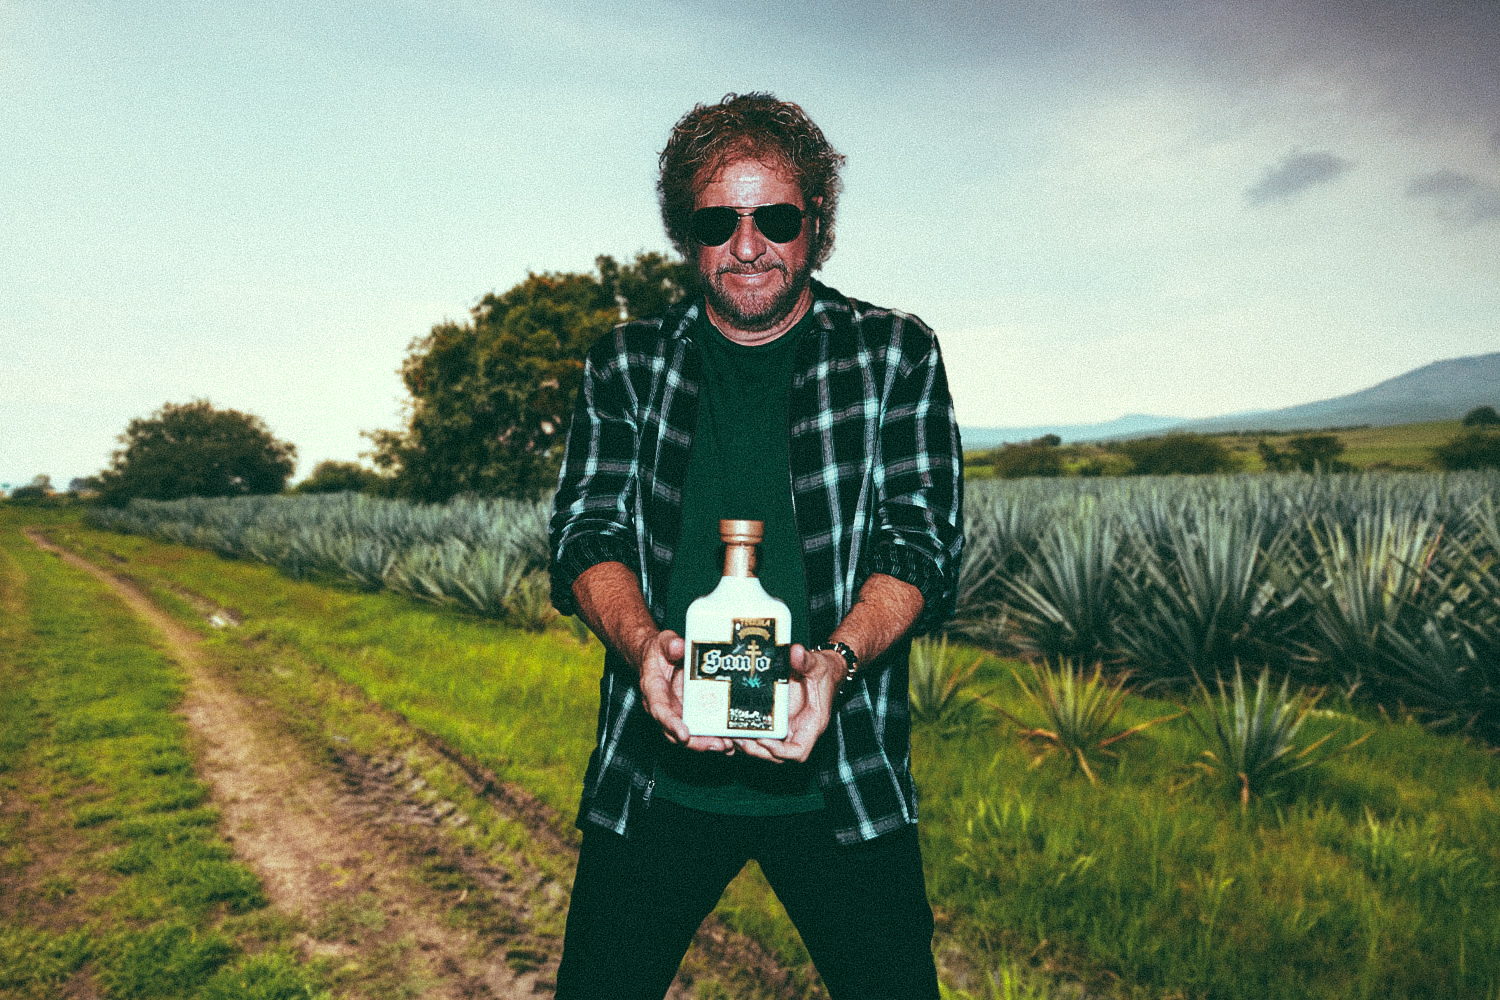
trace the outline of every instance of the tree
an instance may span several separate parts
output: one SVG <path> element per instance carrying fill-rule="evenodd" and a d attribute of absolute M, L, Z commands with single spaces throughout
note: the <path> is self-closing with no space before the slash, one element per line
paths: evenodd
<path fill-rule="evenodd" d="M 1344 451 L 1346 446 L 1335 434 L 1315 434 L 1292 437 L 1287 443 L 1294 455 L 1297 466 L 1302 472 L 1347 472 L 1353 467 L 1338 458 Z"/>
<path fill-rule="evenodd" d="M 217 410 L 205 399 L 179 405 L 167 403 L 150 417 L 133 419 L 118 440 L 125 446 L 113 454 L 110 468 L 99 474 L 98 484 L 103 502 L 118 507 L 133 498 L 168 500 L 191 496 L 212 497 L 280 493 L 295 468 L 296 446 L 276 439 L 259 417 L 234 410 Z"/>
<path fill-rule="evenodd" d="M 1236 466 L 1234 457 L 1222 443 L 1211 437 L 1189 433 L 1180 433 L 1158 438 L 1150 438 L 1124 442 L 1120 448 L 1133 463 L 1132 473 L 1142 475 L 1199 474 L 1233 471 Z"/>
<path fill-rule="evenodd" d="M 1281 451 L 1262 440 L 1257 445 L 1260 456 L 1269 471 L 1336 472 L 1346 472 L 1352 470 L 1352 465 L 1337 458 L 1344 452 L 1346 445 L 1334 434 L 1314 434 L 1292 437 L 1288 442 L 1289 451 Z"/>
<path fill-rule="evenodd" d="M 1056 447 L 1034 442 L 1029 444 L 1007 444 L 993 452 L 992 464 L 997 477 L 1008 479 L 1028 477 L 1056 477 L 1061 475 L 1063 470 L 1062 458 Z"/>
<path fill-rule="evenodd" d="M 18 487 L 11 492 L 10 498 L 13 502 L 24 503 L 33 503 L 48 500 L 53 494 L 50 475 L 44 474 L 37 474 L 28 485 Z"/>
<path fill-rule="evenodd" d="M 1493 406 L 1484 405 L 1472 409 L 1465 414 L 1461 421 L 1462 427 L 1469 428 L 1500 427 L 1500 415 Z"/>
<path fill-rule="evenodd" d="M 1473 430 L 1457 435 L 1433 449 L 1434 458 L 1443 469 L 1454 471 L 1488 468 L 1500 468 L 1500 433 Z"/>
<path fill-rule="evenodd" d="M 1288 451 L 1283 451 L 1261 439 L 1257 444 L 1257 450 L 1266 470 L 1274 472 L 1284 472 L 1291 471 L 1297 468 L 1296 458 Z"/>
<path fill-rule="evenodd" d="M 393 474 L 396 495 L 427 502 L 443 502 L 462 492 L 490 496 L 533 497 L 554 486 L 587 348 L 624 317 L 653 315 L 684 296 L 694 276 L 686 264 L 653 253 L 638 255 L 633 264 L 621 265 L 605 255 L 595 260 L 599 274 L 537 273 L 502 294 L 488 294 L 472 309 L 469 323 L 443 322 L 412 343 L 400 374 L 411 396 L 406 427 L 400 431 L 382 430 L 371 433 L 375 465 Z"/>
<path fill-rule="evenodd" d="M 293 493 L 306 494 L 345 492 L 381 493 L 387 482 L 387 478 L 356 463 L 327 460 L 317 464 L 309 477 L 293 488 Z"/>

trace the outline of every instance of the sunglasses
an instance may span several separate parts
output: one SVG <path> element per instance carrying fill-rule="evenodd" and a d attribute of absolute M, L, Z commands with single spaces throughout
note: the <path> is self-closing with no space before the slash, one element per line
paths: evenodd
<path fill-rule="evenodd" d="M 715 247 L 724 244 L 733 236 L 741 217 L 752 217 L 760 233 L 770 242 L 782 244 L 795 240 L 801 232 L 805 212 L 792 204 L 780 203 L 742 210 L 727 206 L 705 207 L 694 212 L 691 218 L 691 229 L 694 237 L 702 246 Z"/>

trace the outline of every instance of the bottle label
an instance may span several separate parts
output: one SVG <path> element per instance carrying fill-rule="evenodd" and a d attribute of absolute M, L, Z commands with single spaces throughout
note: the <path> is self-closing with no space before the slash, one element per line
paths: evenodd
<path fill-rule="evenodd" d="M 732 641 L 727 643 L 693 643 L 690 660 L 690 677 L 694 680 L 716 680 L 729 683 L 728 728 L 752 731 L 769 731 L 775 728 L 774 709 L 775 683 L 787 681 L 790 675 L 789 645 L 777 645 L 775 618 L 737 618 L 732 621 Z"/>

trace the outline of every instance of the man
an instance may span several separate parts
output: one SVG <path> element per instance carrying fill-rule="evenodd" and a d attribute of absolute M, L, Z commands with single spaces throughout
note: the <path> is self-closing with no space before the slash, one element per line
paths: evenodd
<path fill-rule="evenodd" d="M 907 663 L 910 631 L 939 624 L 952 610 L 961 549 L 961 450 L 936 338 L 918 319 L 846 297 L 810 278 L 831 253 L 841 157 L 799 107 L 766 94 L 730 95 L 717 105 L 696 107 L 678 122 L 661 157 L 659 193 L 666 232 L 701 278 L 698 294 L 652 320 L 622 324 L 588 353 L 551 522 L 553 602 L 563 612 L 581 614 L 607 646 L 596 745 L 586 773 L 579 822 L 584 835 L 558 978 L 558 999 L 663 997 L 696 929 L 749 858 L 756 859 L 796 926 L 833 998 L 938 997 L 910 767 Z M 784 740 L 690 736 L 681 715 L 685 607 L 720 579 L 719 518 L 763 520 L 759 577 L 792 611 L 790 728 Z"/>

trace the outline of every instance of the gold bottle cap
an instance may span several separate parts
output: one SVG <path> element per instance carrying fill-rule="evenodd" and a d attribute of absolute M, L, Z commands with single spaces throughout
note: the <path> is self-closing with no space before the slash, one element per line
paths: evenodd
<path fill-rule="evenodd" d="M 731 519 L 724 519 L 719 522 L 721 541 L 727 545 L 757 545 L 761 543 L 764 533 L 763 521 L 753 520 Z"/>

